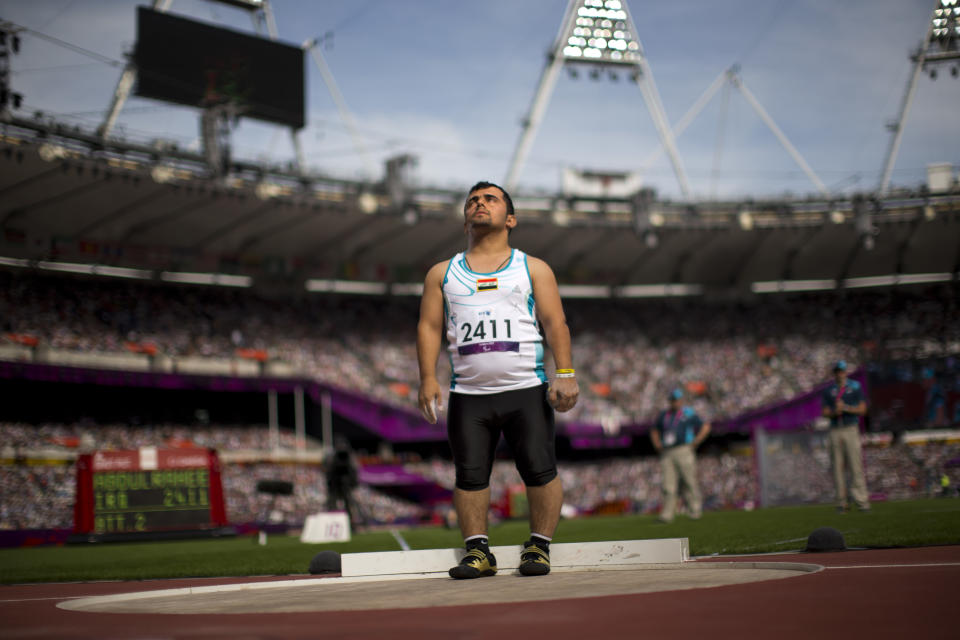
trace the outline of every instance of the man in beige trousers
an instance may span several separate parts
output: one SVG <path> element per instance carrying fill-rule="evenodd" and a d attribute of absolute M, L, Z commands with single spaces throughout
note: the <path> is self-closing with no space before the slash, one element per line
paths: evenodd
<path fill-rule="evenodd" d="M 696 449 L 706 438 L 710 432 L 711 425 L 702 421 L 692 407 L 682 405 L 684 395 L 682 389 L 674 389 L 669 395 L 670 409 L 660 413 L 650 433 L 652 443 L 656 451 L 660 454 L 663 483 L 663 504 L 659 518 L 661 522 L 670 523 L 674 518 L 676 509 L 679 480 L 683 482 L 684 498 L 691 518 L 700 519 L 702 512 L 702 497 L 696 475 Z"/>
<path fill-rule="evenodd" d="M 870 505 L 863 467 L 859 425 L 860 417 L 866 414 L 866 405 L 861 385 L 855 380 L 847 379 L 847 363 L 843 360 L 838 360 L 833 367 L 834 381 L 825 390 L 822 397 L 822 415 L 830 419 L 829 441 L 837 498 L 837 510 L 844 514 L 848 509 L 848 494 L 845 473 L 845 466 L 849 466 L 851 477 L 849 493 L 861 511 L 870 511 Z"/>

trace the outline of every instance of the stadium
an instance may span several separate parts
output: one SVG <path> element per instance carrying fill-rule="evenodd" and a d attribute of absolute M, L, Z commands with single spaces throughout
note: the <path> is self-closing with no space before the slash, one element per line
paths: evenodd
<path fill-rule="evenodd" d="M 955 0 L 867 3 L 827 9 L 816 3 L 692 3 L 688 10 L 620 0 L 532 0 L 522 13 L 508 0 L 453 7 L 440 2 L 315 4 L 259 0 L 155 0 L 151 6 L 105 1 L 0 7 L 0 615 L 4 637 L 365 637 L 637 635 L 810 637 L 957 634 L 949 605 L 960 558 L 960 140 L 955 110 L 960 62 L 960 5 Z M 502 561 L 496 580 L 449 581 L 446 570 L 464 555 L 454 498 L 461 489 L 444 412 L 435 423 L 421 414 L 418 328 L 428 271 L 466 248 L 465 200 L 477 180 L 491 180 L 513 199 L 509 246 L 545 261 L 555 274 L 580 394 L 573 409 L 556 413 L 556 472 L 564 492 L 550 576 L 522 579 L 516 570 L 532 506 L 511 447 L 499 441 L 490 477 L 490 543 Z M 838 368 L 863 392 L 864 412 L 854 419 L 868 503 L 837 508 L 834 427 L 825 404 Z M 659 439 L 673 396 L 709 425 L 695 451 L 702 510 L 685 495 L 675 518 Z M 458 366 L 443 354 L 436 369 L 447 408 Z M 547 376 L 567 356 L 543 331 Z"/>

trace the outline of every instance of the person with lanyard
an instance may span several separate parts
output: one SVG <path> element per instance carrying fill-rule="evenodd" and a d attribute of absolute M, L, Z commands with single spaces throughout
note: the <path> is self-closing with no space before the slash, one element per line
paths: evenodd
<path fill-rule="evenodd" d="M 845 463 L 849 466 L 851 474 L 849 493 L 861 511 L 870 511 L 869 499 L 863 467 L 859 427 L 860 417 L 865 415 L 867 410 L 862 388 L 858 381 L 849 379 L 847 375 L 847 364 L 845 360 L 839 360 L 833 366 L 834 381 L 824 390 L 822 397 L 822 416 L 829 418 L 830 425 L 829 440 L 837 500 L 837 509 L 841 514 L 848 511 L 848 493 L 845 472 Z"/>
<path fill-rule="evenodd" d="M 452 578 L 465 579 L 492 576 L 497 572 L 496 558 L 490 550 L 488 532 L 491 469 L 501 432 L 514 457 L 516 467 L 526 487 L 531 532 L 520 553 L 520 575 L 544 575 L 550 572 L 549 546 L 559 521 L 563 492 L 556 465 L 554 411 L 569 411 L 577 402 L 579 390 L 571 354 L 571 341 L 555 276 L 546 263 L 509 246 L 509 234 L 518 222 L 508 193 L 493 183 L 479 182 L 470 189 L 464 207 L 464 228 L 467 238 L 467 250 L 431 267 L 425 279 L 418 326 L 417 350 L 420 376 L 419 408 L 431 424 L 439 419 L 443 402 L 435 368 L 445 334 L 452 368 L 447 416 L 447 430 L 455 467 L 454 505 L 467 553 L 448 573 Z M 556 371 L 551 382 L 545 372 L 543 337 L 551 348 Z"/>
<path fill-rule="evenodd" d="M 669 394 L 670 408 L 659 414 L 649 435 L 654 448 L 660 456 L 662 477 L 663 502 L 659 520 L 665 523 L 673 522 L 676 512 L 679 483 L 682 479 L 684 490 L 684 498 L 691 518 L 698 519 L 702 516 L 702 497 L 696 473 L 696 449 L 709 435 L 711 428 L 710 422 L 703 422 L 693 408 L 682 404 L 684 393 L 678 387 Z"/>

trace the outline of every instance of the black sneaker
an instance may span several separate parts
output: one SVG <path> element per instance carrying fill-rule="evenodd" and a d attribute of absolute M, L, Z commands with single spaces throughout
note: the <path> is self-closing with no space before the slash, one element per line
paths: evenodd
<path fill-rule="evenodd" d="M 459 564 L 451 568 L 448 572 L 451 577 L 457 579 L 470 579 L 495 575 L 497 571 L 496 560 L 494 555 L 490 552 L 485 552 L 479 548 L 474 548 L 467 551 L 467 553 L 461 560 Z"/>
<path fill-rule="evenodd" d="M 520 559 L 520 563 L 518 569 L 521 575 L 530 576 L 536 576 L 545 575 L 550 572 L 550 567 L 549 552 L 539 547 L 531 541 L 527 541 L 521 554 Z"/>

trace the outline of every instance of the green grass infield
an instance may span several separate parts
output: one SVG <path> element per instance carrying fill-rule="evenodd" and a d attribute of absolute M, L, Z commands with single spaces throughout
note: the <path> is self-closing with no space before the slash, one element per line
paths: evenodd
<path fill-rule="evenodd" d="M 960 500 L 950 499 L 874 503 L 872 512 L 840 514 L 828 505 L 768 508 L 751 511 L 708 511 L 698 522 L 679 515 L 672 524 L 661 524 L 651 515 L 597 516 L 562 521 L 555 537 L 556 543 L 689 537 L 691 554 L 696 556 L 774 552 L 804 549 L 809 533 L 820 527 L 833 527 L 842 533 L 848 547 L 896 547 L 949 544 L 960 544 Z M 0 584 L 109 580 L 138 580 L 164 578 L 279 575 L 307 574 L 310 560 L 318 551 L 330 549 L 341 553 L 400 550 L 397 541 L 388 530 L 355 534 L 350 542 L 333 544 L 302 544 L 297 537 L 273 535 L 261 546 L 256 536 L 155 542 L 102 543 L 8 549 L 0 549 Z M 400 533 L 412 549 L 450 548 L 462 545 L 458 531 L 435 527 L 403 529 Z M 521 544 L 529 534 L 526 521 L 509 521 L 490 528 L 491 545 Z"/>

